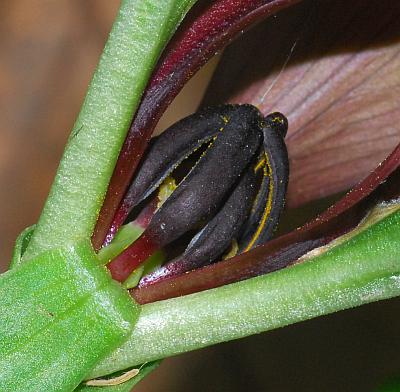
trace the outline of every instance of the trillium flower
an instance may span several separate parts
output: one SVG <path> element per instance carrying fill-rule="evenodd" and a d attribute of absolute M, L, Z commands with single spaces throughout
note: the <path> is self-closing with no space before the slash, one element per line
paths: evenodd
<path fill-rule="evenodd" d="M 74 128 L 51 193 L 38 225 L 23 233 L 14 255 L 13 269 L 1 282 L 7 303 L 13 303 L 13 290 L 28 297 L 39 295 L 45 318 L 36 315 L 37 306 L 21 300 L 11 312 L 4 304 L 5 321 L 0 318 L 2 331 L 8 336 L 5 346 L 15 357 L 28 350 L 31 376 L 21 376 L 21 363 L 12 360 L 0 382 L 6 385 L 52 385 L 54 390 L 73 390 L 83 378 L 94 378 L 149 362 L 148 366 L 126 373 L 143 376 L 155 366 L 153 361 L 190 350 L 252 334 L 357 305 L 399 295 L 399 163 L 398 128 L 393 126 L 399 113 L 395 100 L 388 99 L 398 86 L 398 45 L 394 41 L 397 19 L 390 13 L 376 22 L 373 2 L 352 7 L 318 3 L 282 17 L 278 37 L 285 37 L 272 44 L 274 25 L 256 29 L 252 56 L 243 56 L 244 48 L 228 50 L 205 98 L 206 105 L 226 102 L 255 105 L 260 129 L 255 134 L 264 141 L 252 145 L 235 172 L 217 197 L 210 197 L 187 227 L 193 228 L 204 219 L 202 231 L 219 216 L 240 187 L 264 163 L 270 183 L 278 172 L 270 158 L 265 129 L 272 133 L 277 117 L 284 124 L 283 116 L 267 115 L 279 110 L 289 117 L 287 141 L 291 171 L 288 199 L 289 207 L 349 189 L 332 207 L 301 227 L 226 260 L 219 260 L 229 241 L 247 239 L 238 233 L 260 227 L 260 221 L 246 226 L 257 206 L 257 196 L 247 194 L 243 197 L 252 201 L 233 209 L 242 223 L 219 249 L 214 243 L 212 259 L 186 263 L 184 268 L 160 267 L 173 272 L 164 279 L 143 278 L 129 293 L 142 307 L 131 301 L 126 292 L 97 263 L 103 252 L 113 253 L 109 267 L 113 276 L 123 281 L 148 255 L 185 233 L 173 202 L 184 203 L 183 192 L 199 192 L 198 188 L 184 185 L 200 177 L 202 186 L 213 173 L 201 170 L 208 165 L 213 169 L 212 146 L 158 209 L 153 198 L 136 219 L 144 231 L 133 245 L 121 241 L 122 226 L 134 206 L 149 195 L 171 167 L 161 165 L 162 176 L 151 176 L 143 169 L 154 164 L 148 144 L 157 121 L 185 82 L 215 53 L 252 24 L 299 1 L 219 0 L 195 6 L 165 49 L 144 92 L 125 140 L 125 132 L 131 113 L 144 87 L 143 82 L 172 29 L 180 20 L 191 2 L 164 5 L 140 29 L 149 29 L 153 37 L 142 64 L 131 63 L 121 47 L 130 53 L 122 26 L 135 33 L 125 2 L 81 113 Z M 26 319 L 33 321 L 26 331 L 18 327 L 14 333 L 34 342 L 21 347 L 8 329 L 10 323 L 26 325 Z M 33 288 L 17 289 L 28 272 L 35 276 Z M 59 372 L 41 377 L 44 364 L 54 361 Z M 272 216 L 278 216 L 283 206 L 283 194 L 272 209 Z M 130 75 L 126 65 L 139 66 L 139 81 Z M 257 187 L 257 195 L 262 194 L 263 181 L 257 178 L 247 190 Z M 186 249 L 201 249 L 201 232 Z M 134 99 L 127 98 L 127 80 L 134 82 Z M 65 354 L 61 341 L 72 336 L 73 344 Z M 134 185 L 143 172 L 148 184 L 142 188 Z M 48 340 L 47 333 L 55 347 L 39 352 Z M 48 295 L 37 294 L 36 285 L 48 288 Z M 263 60 L 260 53 L 281 55 Z M 152 146 L 165 147 L 162 136 Z M 392 78 L 376 77 L 385 70 Z M 62 290 L 51 290 L 56 279 Z M 109 380 L 109 385 L 122 379 L 120 375 Z M 257 160 L 264 148 L 266 161 Z M 134 55 L 144 52 L 140 43 Z M 282 132 L 273 133 L 283 143 Z M 77 361 L 78 345 L 84 346 Z M 65 273 L 66 289 L 59 273 Z M 46 337 L 38 333 L 46 326 Z M 35 353 L 41 355 L 38 361 L 32 359 Z M 274 192 L 268 187 L 267 200 Z M 340 24 L 334 16 L 341 14 Z M 253 46 L 243 43 L 247 51 Z M 86 159 L 87 150 L 94 154 Z M 128 380 L 127 389 L 135 384 Z M 336 31 L 333 36 L 321 34 Z"/>
<path fill-rule="evenodd" d="M 306 202 L 349 189 L 366 176 L 395 147 L 400 136 L 392 122 L 398 114 L 393 98 L 374 107 L 365 114 L 366 99 L 362 99 L 368 94 L 368 102 L 376 101 L 376 97 L 393 95 L 391 86 L 396 83 L 396 47 L 368 50 L 376 43 L 368 38 L 378 32 L 376 40 L 387 39 L 397 31 L 385 29 L 383 39 L 379 34 L 386 22 L 384 18 L 368 32 L 369 21 L 365 16 L 376 8 L 372 3 L 354 20 L 350 10 L 345 10 L 338 4 L 296 6 L 294 11 L 279 16 L 280 20 L 257 28 L 227 50 L 203 102 L 208 105 L 224 102 L 251 103 L 264 111 L 281 110 L 288 114 L 290 124 L 287 139 L 291 170 L 288 199 L 288 207 L 296 207 Z M 104 239 L 108 243 L 138 200 L 132 197 L 132 192 L 124 193 L 146 141 L 162 112 L 188 78 L 217 48 L 221 47 L 242 28 L 289 3 L 252 1 L 235 3 L 221 1 L 210 5 L 195 7 L 166 50 L 143 98 L 117 165 L 103 208 L 93 239 L 95 246 L 99 247 Z M 252 258 L 249 254 L 238 259 L 246 273 L 241 273 L 235 259 L 200 271 L 196 274 L 188 275 L 150 287 L 148 283 L 195 269 L 195 265 L 175 268 L 177 260 L 155 271 L 152 276 L 142 279 L 139 289 L 134 290 L 135 298 L 141 302 L 185 294 L 201 289 L 195 279 L 201 279 L 203 289 L 229 283 L 289 265 L 306 252 L 329 242 L 358 224 L 367 207 L 350 222 L 340 221 L 337 216 L 348 216 L 360 201 L 369 198 L 369 191 L 365 190 L 355 201 L 352 193 L 319 219 L 319 223 L 336 219 L 335 230 L 324 230 L 323 225 L 299 245 L 296 237 L 301 230 L 287 237 L 296 244 L 296 252 L 291 248 L 291 256 L 271 256 L 276 262 L 259 262 L 251 268 L 242 260 Z M 176 238 L 154 244 L 146 233 L 140 239 L 109 264 L 114 276 L 123 279 L 157 248 Z M 342 52 L 353 32 L 368 31 L 356 37 L 358 51 Z M 377 90 L 377 71 L 383 68 L 389 73 L 388 84 Z M 329 15 L 342 15 L 341 24 L 334 24 L 337 31 L 332 42 L 333 26 L 322 21 L 330 21 Z M 284 34 L 285 40 L 265 42 L 262 37 Z M 173 217 L 160 219 L 159 212 L 153 222 L 162 221 L 166 228 Z M 387 177 L 373 180 L 375 189 Z M 354 21 L 348 29 L 341 32 L 348 19 Z M 256 54 L 251 58 L 241 55 L 246 51 Z M 222 272 L 224 267 L 236 271 L 230 275 L 227 271 Z M 231 278 L 219 282 L 218 275 Z M 124 274 L 122 265 L 131 265 Z M 314 58 L 309 62 L 303 61 L 314 54 Z M 319 21 L 309 26 L 308 20 Z M 230 12 L 217 13 L 221 8 Z M 358 69 L 365 63 L 363 73 Z M 193 289 L 188 287 L 193 278 Z M 391 161 L 397 162 L 396 153 Z M 198 262 L 197 268 L 205 263 Z M 395 165 L 389 171 L 397 170 Z M 379 137 L 376 131 L 379 126 Z"/>
<path fill-rule="evenodd" d="M 371 222 L 365 217 L 397 210 L 399 150 L 398 110 L 395 95 L 398 82 L 397 64 L 396 22 L 387 27 L 387 21 L 383 16 L 379 23 L 371 23 L 371 17 L 380 8 L 375 2 L 357 7 L 358 12 L 337 2 L 325 4 L 305 4 L 279 14 L 277 20 L 258 27 L 226 50 L 204 100 L 204 106 L 217 105 L 225 102 L 256 105 L 265 114 L 277 110 L 287 114 L 290 123 L 287 139 L 291 171 L 289 183 L 288 207 L 296 207 L 313 200 L 353 188 L 325 212 L 296 230 L 280 237 L 239 256 L 146 285 L 146 278 L 130 292 L 139 303 L 153 302 L 215 288 L 303 263 L 325 252 L 358 232 L 368 228 Z M 219 34 L 216 27 L 225 25 L 217 17 L 230 17 L 229 11 L 222 16 L 212 6 L 201 8 L 199 13 L 193 12 L 168 47 L 145 94 L 123 150 L 124 157 L 117 165 L 116 173 L 124 173 L 128 166 L 135 167 L 135 163 L 125 163 L 136 154 L 127 153 L 143 134 L 143 129 L 150 134 L 157 119 L 187 78 L 219 47 L 229 41 L 230 34 Z M 110 212 L 110 205 L 117 213 L 101 215 L 93 240 L 99 247 L 105 237 L 107 243 L 124 220 L 130 208 L 129 200 L 123 197 L 122 177 L 114 176 L 103 209 Z M 255 19 L 290 3 L 270 2 L 254 6 L 260 13 L 249 13 L 236 24 L 232 23 L 230 33 L 234 36 L 243 26 L 242 22 L 250 15 Z M 116 357 L 127 355 L 141 362 L 131 343 L 115 353 Z M 205 31 L 209 14 L 216 18 L 207 32 L 214 38 L 207 40 L 196 31 Z M 175 323 L 168 323 L 157 330 L 162 334 Z M 182 349 L 173 347 L 169 353 L 179 353 Z M 96 369 L 104 371 L 109 362 Z M 395 244 L 397 240 L 387 237 L 387 241 Z M 275 41 L 264 37 L 282 37 Z M 335 18 L 341 14 L 340 23 Z M 308 284 L 303 281 L 304 291 Z M 382 71 L 386 76 L 382 82 Z"/>

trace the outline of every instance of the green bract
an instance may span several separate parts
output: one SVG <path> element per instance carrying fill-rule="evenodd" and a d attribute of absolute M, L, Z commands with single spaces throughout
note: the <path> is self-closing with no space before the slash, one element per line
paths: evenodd
<path fill-rule="evenodd" d="M 100 264 L 89 243 L 85 243 L 48 251 L 36 258 L 21 264 L 2 275 L 0 279 L 0 337 L 0 391 L 72 391 L 100 359 L 123 342 L 131 331 L 139 313 L 139 306 L 135 304 L 128 294 L 119 284 L 112 280 L 105 267 Z"/>

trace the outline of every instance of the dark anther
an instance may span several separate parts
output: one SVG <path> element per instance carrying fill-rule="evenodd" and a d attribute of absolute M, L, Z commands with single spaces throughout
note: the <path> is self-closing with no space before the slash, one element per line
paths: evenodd
<path fill-rule="evenodd" d="M 135 206 L 151 195 L 160 185 L 187 158 L 204 145 L 208 146 L 177 187 L 156 212 L 141 237 L 110 263 L 109 268 L 114 278 L 123 281 L 148 257 L 156 250 L 169 244 L 188 232 L 200 228 L 183 253 L 154 272 L 142 278 L 140 285 L 146 285 L 217 261 L 226 254 L 233 255 L 247 250 L 269 239 L 275 229 L 284 206 L 288 177 L 288 159 L 284 138 L 288 126 L 286 118 L 281 113 L 274 113 L 265 117 L 252 105 L 225 105 L 203 110 L 176 123 L 153 141 L 127 194 L 130 205 Z"/>

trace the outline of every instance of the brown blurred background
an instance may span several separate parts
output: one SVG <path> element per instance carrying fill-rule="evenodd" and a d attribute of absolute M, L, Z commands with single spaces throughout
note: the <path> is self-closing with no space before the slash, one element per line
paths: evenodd
<path fill-rule="evenodd" d="M 117 0 L 16 0 L 0 3 L 0 102 L 1 118 L 0 145 L 0 257 L 2 270 L 6 269 L 11 256 L 14 241 L 19 232 L 37 220 L 49 189 L 68 134 L 76 117 L 88 83 L 95 66 L 119 4 Z M 302 323 L 291 327 L 169 359 L 135 390 L 140 391 L 276 391 L 367 391 L 389 377 L 400 375 L 400 347 L 398 333 L 400 322 L 396 317 L 399 301 L 393 300 Z M 185 95 L 180 97 L 163 121 L 167 124 L 195 109 L 206 83 L 207 70 L 186 89 Z M 197 96 L 187 99 L 193 91 Z"/>

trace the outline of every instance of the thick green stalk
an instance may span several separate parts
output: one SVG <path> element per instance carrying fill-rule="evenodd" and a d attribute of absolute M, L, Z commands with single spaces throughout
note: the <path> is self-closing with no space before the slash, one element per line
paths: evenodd
<path fill-rule="evenodd" d="M 97 376 L 145 362 L 174 355 L 225 341 L 235 339 L 273 329 L 311 318 L 375 301 L 400 295 L 400 211 L 397 211 L 367 229 L 344 243 L 313 259 L 273 273 L 215 289 L 183 297 L 158 302 L 143 306 L 139 319 L 129 340 L 124 345 L 96 367 L 91 376 Z"/>
<path fill-rule="evenodd" d="M 149 77 L 161 52 L 184 15 L 196 0 L 123 0 L 122 4 L 88 91 L 81 110 L 70 137 L 49 196 L 25 256 L 30 258 L 49 248 L 55 248 L 69 243 L 73 243 L 78 239 L 88 239 L 92 232 L 119 152 L 131 121 Z"/>
<path fill-rule="evenodd" d="M 195 0 L 124 0 L 87 94 L 83 106 L 68 142 L 49 196 L 36 228 L 25 231 L 17 243 L 11 270 L 0 276 L 0 290 L 2 298 L 0 305 L 0 330 L 2 338 L 0 345 L 0 391 L 72 391 L 100 359 L 125 341 L 137 318 L 140 308 L 120 285 L 114 282 L 91 248 L 89 241 L 116 161 L 130 123 L 152 70 L 161 52 L 183 17 Z"/>

